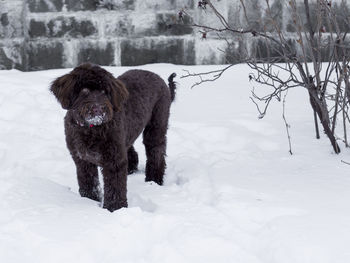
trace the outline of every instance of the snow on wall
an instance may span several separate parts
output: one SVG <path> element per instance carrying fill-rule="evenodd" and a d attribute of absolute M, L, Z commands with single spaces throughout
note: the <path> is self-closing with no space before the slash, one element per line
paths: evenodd
<path fill-rule="evenodd" d="M 17 68 L 24 70 L 37 70 L 53 68 L 73 67 L 84 61 L 89 61 L 105 65 L 135 65 L 159 62 L 165 62 L 179 64 L 218 64 L 234 62 L 260 44 L 259 40 L 246 37 L 230 37 L 230 44 L 213 33 L 208 33 L 206 39 L 202 39 L 203 34 L 201 30 L 188 26 L 194 22 L 214 27 L 220 26 L 219 21 L 210 10 L 198 8 L 198 1 L 193 0 L 33 0 L 0 0 L 0 69 Z M 231 26 L 238 29 L 247 28 L 243 11 L 238 0 L 212 0 L 214 4 Z M 246 0 L 248 18 L 257 29 L 267 26 L 265 1 L 253 0 Z M 287 15 L 288 1 L 280 0 L 270 1 L 271 9 L 279 25 L 285 31 L 293 35 L 291 20 Z M 346 0 L 336 0 L 337 12 L 349 14 L 349 5 Z M 182 8 L 185 12 L 184 18 L 179 20 L 179 12 Z M 340 23 L 340 27 L 344 29 L 347 25 Z"/>

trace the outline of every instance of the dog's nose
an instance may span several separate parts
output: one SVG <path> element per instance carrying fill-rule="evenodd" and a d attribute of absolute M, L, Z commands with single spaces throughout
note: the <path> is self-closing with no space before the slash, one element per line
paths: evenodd
<path fill-rule="evenodd" d="M 102 113 L 102 107 L 99 105 L 93 105 L 91 110 L 94 115 L 101 115 Z"/>

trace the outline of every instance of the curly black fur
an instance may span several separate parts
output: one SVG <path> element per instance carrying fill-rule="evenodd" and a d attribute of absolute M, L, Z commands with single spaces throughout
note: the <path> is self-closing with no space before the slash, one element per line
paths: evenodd
<path fill-rule="evenodd" d="M 143 142 L 145 146 L 147 158 L 146 169 L 146 181 L 153 181 L 162 185 L 166 165 L 165 161 L 166 149 L 166 135 L 168 124 L 170 106 L 175 97 L 176 86 L 173 79 L 177 74 L 173 73 L 169 78 L 169 86 L 156 74 L 148 71 L 140 70 L 131 70 L 116 78 L 109 72 L 96 65 L 86 63 L 77 67 L 69 73 L 56 79 L 52 84 L 50 89 L 67 112 L 65 119 L 65 130 L 67 146 L 76 165 L 80 196 L 100 201 L 98 174 L 98 166 L 102 168 L 104 184 L 104 198 L 103 207 L 111 211 L 127 206 L 127 174 L 137 170 L 138 162 L 138 156 L 133 146 L 134 141 L 143 131 Z"/>

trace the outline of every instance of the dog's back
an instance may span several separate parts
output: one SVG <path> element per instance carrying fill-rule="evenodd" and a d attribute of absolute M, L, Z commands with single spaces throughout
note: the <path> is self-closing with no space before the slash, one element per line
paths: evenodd
<path fill-rule="evenodd" d="M 126 118 L 129 120 L 128 127 L 125 127 L 128 135 L 127 144 L 132 144 L 142 131 L 143 129 L 152 118 L 152 114 L 156 111 L 161 111 L 163 118 L 168 119 L 169 115 L 169 109 L 175 95 L 175 83 L 173 82 L 174 74 L 169 77 L 169 87 L 160 76 L 152 72 L 144 70 L 129 70 L 117 78 L 119 80 L 123 82 L 129 93 L 129 96 L 126 102 L 125 109 Z"/>
<path fill-rule="evenodd" d="M 172 102 L 175 95 L 175 90 L 176 86 L 172 79 L 177 75 L 175 73 L 171 74 L 168 79 L 169 83 L 169 87 L 165 82 L 160 76 L 152 72 L 145 70 L 129 70 L 117 78 L 125 84 L 127 88 L 132 99 L 133 95 L 144 97 L 146 99 L 150 99 L 150 103 L 151 102 L 158 99 L 162 96 L 169 97 Z"/>

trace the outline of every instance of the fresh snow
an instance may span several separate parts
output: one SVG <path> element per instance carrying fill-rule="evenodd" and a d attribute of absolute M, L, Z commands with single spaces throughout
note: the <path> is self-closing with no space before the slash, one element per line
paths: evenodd
<path fill-rule="evenodd" d="M 343 147 L 340 155 L 335 155 L 325 135 L 321 140 L 314 139 L 313 119 L 306 93 L 301 87 L 288 92 L 286 116 L 291 128 L 293 155 L 288 154 L 288 145 L 281 103 L 274 102 L 265 118 L 259 120 L 256 108 L 249 98 L 253 84 L 248 81 L 249 68 L 244 65 L 235 66 L 215 82 L 209 82 L 190 89 L 197 79 L 179 78 L 184 73 L 183 69 L 198 72 L 217 69 L 221 66 L 177 66 L 166 64 L 156 64 L 139 67 L 159 73 L 165 80 L 173 72 L 177 73 L 178 90 L 175 102 L 172 106 L 168 136 L 167 167 L 164 187 L 144 182 L 145 156 L 140 138 L 135 145 L 140 157 L 139 172 L 128 177 L 128 194 L 129 208 L 110 213 L 95 202 L 79 196 L 74 164 L 65 145 L 63 119 L 65 113 L 48 89 L 52 80 L 70 71 L 65 69 L 23 73 L 15 70 L 0 72 L 0 232 L 0 262 L 5 263 L 97 262 L 110 263 L 182 262 L 280 263 L 350 263 L 350 166 L 340 161 L 350 161 L 349 151 Z M 126 71 L 127 67 L 106 67 L 116 76 Z"/>

